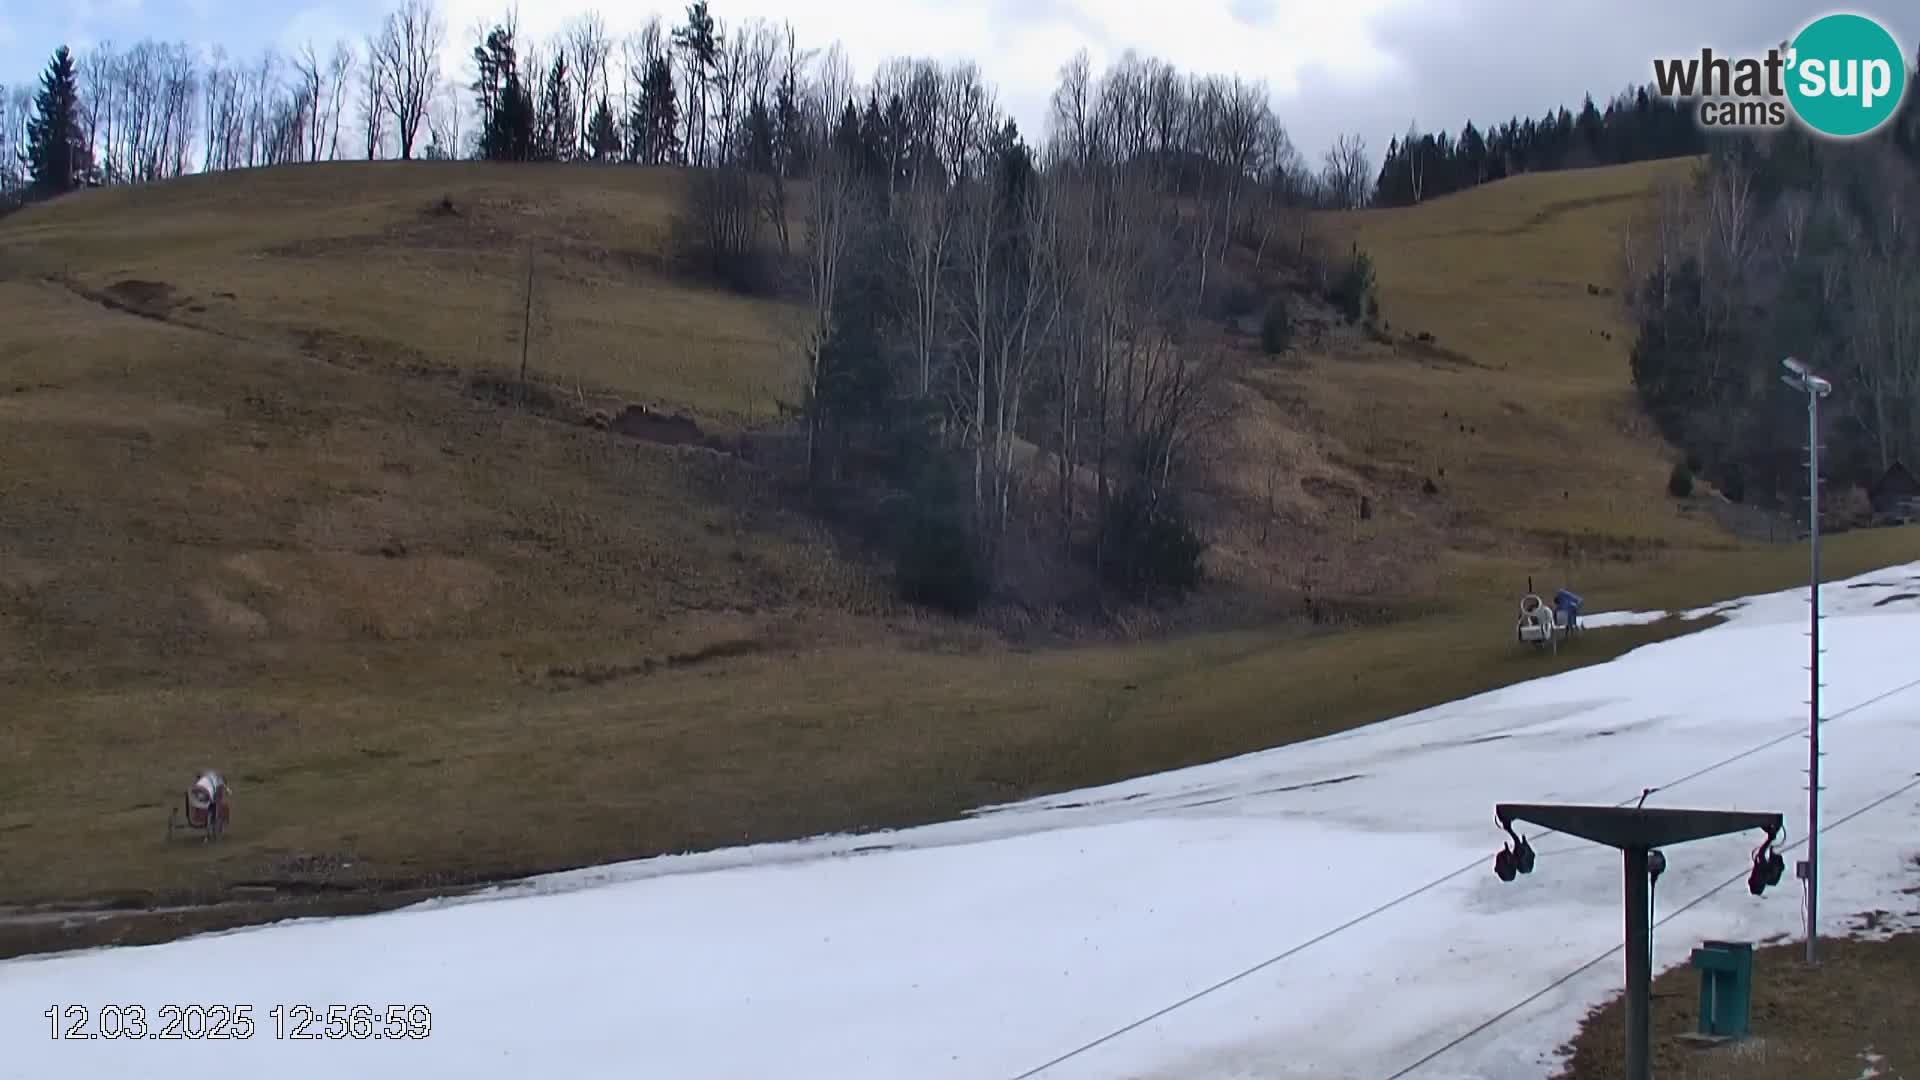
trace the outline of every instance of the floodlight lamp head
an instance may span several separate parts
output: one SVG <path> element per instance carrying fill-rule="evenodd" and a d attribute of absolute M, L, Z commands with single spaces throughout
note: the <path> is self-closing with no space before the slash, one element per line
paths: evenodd
<path fill-rule="evenodd" d="M 1832 385 L 1828 380 L 1814 373 L 1804 364 L 1795 358 L 1789 357 L 1782 361 L 1783 366 L 1792 374 L 1782 376 L 1782 381 L 1793 388 L 1816 398 L 1826 397 L 1831 391 Z"/>

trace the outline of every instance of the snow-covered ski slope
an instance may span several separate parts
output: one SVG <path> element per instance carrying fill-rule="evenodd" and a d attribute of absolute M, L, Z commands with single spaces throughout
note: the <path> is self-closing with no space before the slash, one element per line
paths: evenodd
<path fill-rule="evenodd" d="M 1157 776 L 983 811 L 965 820 L 920 829 L 665 858 L 563 874 L 378 916 L 293 922 L 140 948 L 109 949 L 0 963 L 0 1076 L 81 1078 L 190 1074 L 389 1077 L 829 1078 L 843 1080 L 1304 1077 L 1379 1080 L 1414 1078 L 1541 1078 L 1585 1012 L 1621 986 L 1621 867 L 1617 852 L 1561 836 L 1540 837 L 1536 872 L 1506 885 L 1492 875 L 1496 801 L 1630 802 L 1655 787 L 1647 805 L 1782 811 L 1794 846 L 1805 832 L 1805 590 L 1721 605 L 1728 623 L 1587 667 L 1320 740 Z M 1843 933 L 1862 909 L 1912 916 L 1920 843 L 1920 563 L 1827 586 L 1822 925 Z M 1755 833 L 1674 848 L 1655 897 L 1657 967 L 1679 964 L 1702 938 L 1762 939 L 1798 933 L 1803 892 L 1792 876 L 1760 899 L 1744 885 Z M 257 1031 L 248 1041 L 53 1041 L 44 1011 L 52 1006 L 140 1004 L 150 1020 L 162 1005 L 251 1005 Z M 269 1010 L 292 1005 L 428 1005 L 433 1029 L 425 1040 L 280 1040 Z"/>

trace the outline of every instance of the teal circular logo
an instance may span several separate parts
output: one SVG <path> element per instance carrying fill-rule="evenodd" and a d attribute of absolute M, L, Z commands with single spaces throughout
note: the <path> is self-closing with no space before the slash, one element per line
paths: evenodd
<path fill-rule="evenodd" d="M 1825 15 L 1806 26 L 1792 41 L 1787 70 L 1787 96 L 1797 116 L 1816 132 L 1838 138 L 1851 138 L 1867 134 L 1879 128 L 1896 113 L 1907 86 L 1906 56 L 1893 36 L 1876 21 L 1855 13 Z"/>

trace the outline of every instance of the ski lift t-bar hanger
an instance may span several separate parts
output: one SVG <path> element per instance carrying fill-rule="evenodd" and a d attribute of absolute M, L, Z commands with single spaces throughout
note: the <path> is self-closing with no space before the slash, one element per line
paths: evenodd
<path fill-rule="evenodd" d="M 1748 888 L 1756 897 L 1781 880 L 1785 860 L 1772 848 L 1783 828 L 1782 814 L 1688 809 L 1540 804 L 1498 804 L 1495 813 L 1497 824 L 1515 838 L 1515 846 L 1504 848 L 1494 862 L 1497 875 L 1505 882 L 1532 871 L 1535 853 L 1525 839 L 1514 833 L 1513 824 L 1518 820 L 1622 850 L 1625 876 L 1626 1080 L 1651 1080 L 1650 1031 L 1651 936 L 1651 882 L 1666 863 L 1657 848 L 1755 829 L 1765 831 L 1766 839 L 1754 853 Z"/>

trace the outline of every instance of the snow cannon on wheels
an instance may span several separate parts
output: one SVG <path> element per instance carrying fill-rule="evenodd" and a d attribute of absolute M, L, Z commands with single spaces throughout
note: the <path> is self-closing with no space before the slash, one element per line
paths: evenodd
<path fill-rule="evenodd" d="M 1554 610 L 1557 630 L 1564 637 L 1578 636 L 1581 632 L 1580 616 L 1583 604 L 1583 598 L 1567 589 L 1563 588 L 1556 592 L 1554 599 Z"/>
<path fill-rule="evenodd" d="M 173 807 L 168 821 L 167 838 L 170 842 L 176 833 L 181 831 L 201 833 L 205 841 L 211 841 L 225 832 L 230 818 L 230 790 L 219 773 L 206 769 L 185 792 L 182 806 Z"/>
<path fill-rule="evenodd" d="M 1520 601 L 1516 632 L 1518 643 L 1556 652 L 1562 640 L 1580 633 L 1580 617 L 1583 601 L 1579 595 L 1563 588 L 1556 593 L 1550 605 L 1533 591 L 1532 582 L 1529 578 L 1528 591 Z"/>

